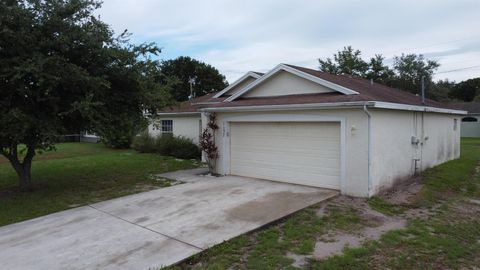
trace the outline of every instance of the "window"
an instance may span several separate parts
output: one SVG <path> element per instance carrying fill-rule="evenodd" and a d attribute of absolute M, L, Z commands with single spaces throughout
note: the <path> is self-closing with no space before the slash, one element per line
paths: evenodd
<path fill-rule="evenodd" d="M 462 122 L 478 122 L 478 119 L 474 117 L 464 117 L 463 119 L 462 117 Z"/>
<path fill-rule="evenodd" d="M 161 120 L 161 132 L 164 133 L 173 133 L 173 120 Z"/>
<path fill-rule="evenodd" d="M 453 130 L 456 131 L 457 129 L 457 124 L 458 120 L 456 119 L 454 119 L 454 121 Z"/>

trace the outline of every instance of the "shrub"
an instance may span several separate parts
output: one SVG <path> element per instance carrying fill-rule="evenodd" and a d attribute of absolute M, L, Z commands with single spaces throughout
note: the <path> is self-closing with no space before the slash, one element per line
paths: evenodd
<path fill-rule="evenodd" d="M 178 158 L 185 159 L 199 159 L 201 156 L 201 151 L 198 146 L 194 144 L 192 140 L 181 136 L 177 137 L 170 134 L 164 134 L 160 136 L 154 137 L 150 135 L 145 131 L 134 138 L 134 140 L 132 144 L 132 148 L 140 152 L 147 153 L 152 153 L 154 152 L 162 155 L 171 156 Z"/>
<path fill-rule="evenodd" d="M 172 147 L 172 150 L 171 155 L 177 157 L 177 158 L 188 159 L 199 159 L 201 156 L 201 151 L 199 147 L 195 144 L 191 141 L 193 140 L 183 137 L 175 137 L 173 141 L 174 141 L 174 147 Z"/>
<path fill-rule="evenodd" d="M 159 153 L 163 155 L 171 155 L 175 146 L 175 141 L 174 143 L 175 137 L 171 134 L 162 134 L 161 136 L 157 136 L 155 139 L 155 152 Z"/>
<path fill-rule="evenodd" d="M 129 148 L 139 131 L 144 130 L 145 124 L 140 120 L 128 120 L 121 118 L 119 119 L 112 119 L 100 127 L 95 128 L 95 132 L 100 136 L 101 140 L 107 147 L 123 149 L 124 148 Z"/>
<path fill-rule="evenodd" d="M 148 132 L 149 131 L 145 131 L 134 137 L 131 147 L 136 150 L 142 153 L 150 153 L 155 152 L 155 138 L 149 135 Z"/>

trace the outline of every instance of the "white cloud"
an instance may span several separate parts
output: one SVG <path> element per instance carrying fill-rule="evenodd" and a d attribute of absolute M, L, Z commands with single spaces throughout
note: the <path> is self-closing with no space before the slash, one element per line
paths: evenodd
<path fill-rule="evenodd" d="M 127 29 L 135 34 L 133 38 L 137 41 L 155 41 L 164 48 L 167 56 L 189 55 L 207 62 L 217 67 L 232 81 L 248 70 L 266 70 L 281 62 L 303 65 L 317 68 L 317 57 L 327 57 L 348 44 L 362 51 L 365 57 L 369 57 L 380 52 L 388 57 L 402 53 L 425 53 L 440 61 L 442 65 L 440 71 L 469 66 L 469 61 L 480 63 L 480 35 L 476 29 L 480 29 L 480 2 L 473 0 L 451 1 L 394 1 L 319 1 L 309 0 L 299 1 L 287 0 L 283 1 L 263 0 L 224 1 L 216 0 L 193 1 L 133 0 L 105 0 L 103 8 L 97 13 L 118 32 Z M 441 74 L 441 78 L 447 77 L 458 80 L 480 75 L 480 69 Z"/>

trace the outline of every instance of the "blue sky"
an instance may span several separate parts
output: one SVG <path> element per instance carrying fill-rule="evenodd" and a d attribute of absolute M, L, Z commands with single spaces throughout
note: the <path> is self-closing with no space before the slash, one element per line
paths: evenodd
<path fill-rule="evenodd" d="M 163 50 L 160 59 L 169 59 L 184 55 L 193 57 L 217 67 L 232 82 L 249 70 L 267 71 L 279 63 L 289 63 L 314 68 L 318 67 L 318 58 L 329 57 L 344 46 L 351 45 L 362 52 L 365 59 L 381 52 L 390 64 L 393 56 L 403 53 L 420 53 L 441 63 L 436 79 L 448 78 L 457 81 L 480 76 L 480 0 L 439 0 L 393 1 L 381 0 L 367 1 L 341 0 L 333 1 L 311 0 L 236 0 L 169 1 L 159 0 L 104 0 L 103 7 L 96 13 L 118 33 L 127 28 L 133 34 L 132 39 L 135 43 L 156 42 Z"/>

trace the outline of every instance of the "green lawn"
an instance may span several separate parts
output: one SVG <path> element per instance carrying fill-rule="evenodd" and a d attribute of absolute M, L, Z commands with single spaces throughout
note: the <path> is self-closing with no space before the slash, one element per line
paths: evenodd
<path fill-rule="evenodd" d="M 107 148 L 101 144 L 79 143 L 65 143 L 57 145 L 57 151 L 46 152 L 35 157 L 32 170 L 32 176 L 35 187 L 32 192 L 20 192 L 16 191 L 17 177 L 14 171 L 5 159 L 0 158 L 0 226 L 48 214 L 54 212 L 95 202 L 148 190 L 168 185 L 165 181 L 157 181 L 149 176 L 154 174 L 182 169 L 192 168 L 198 165 L 197 161 L 183 160 L 151 154 L 140 154 L 131 150 L 116 150 Z"/>
<path fill-rule="evenodd" d="M 420 192 L 407 204 L 396 205 L 385 201 L 381 198 L 375 197 L 366 201 L 370 207 L 391 217 L 397 216 L 407 220 L 406 229 L 394 230 L 386 233 L 378 241 L 370 241 L 357 248 L 345 248 L 343 254 L 321 260 L 308 257 L 314 250 L 315 242 L 319 240 L 328 242 L 332 232 L 349 233 L 359 232 L 360 228 L 375 227 L 374 220 L 367 219 L 349 206 L 337 206 L 327 203 L 328 208 L 323 210 L 317 205 L 301 211 L 271 226 L 256 232 L 238 237 L 209 249 L 176 266 L 167 269 L 400 269 L 476 269 L 480 264 L 480 204 L 476 204 L 474 200 L 480 200 L 480 139 L 463 139 L 461 158 L 441 165 L 426 171 L 423 176 L 425 184 Z M 293 264 L 295 257 L 307 255 L 305 263 L 301 266 Z M 418 212 L 431 211 L 429 216 L 415 215 L 411 217 L 404 214 L 408 212 Z M 323 215 L 317 214 L 321 209 Z"/>

